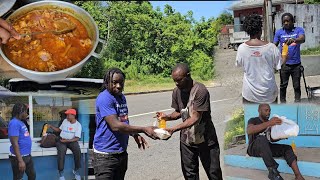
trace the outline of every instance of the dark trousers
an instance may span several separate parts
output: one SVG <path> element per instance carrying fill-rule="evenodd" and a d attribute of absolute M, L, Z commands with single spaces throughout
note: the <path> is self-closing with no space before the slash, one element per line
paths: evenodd
<path fill-rule="evenodd" d="M 23 157 L 22 158 L 26 166 L 25 174 L 26 173 L 28 177 L 28 180 L 35 180 L 36 178 L 36 173 L 34 168 L 33 161 L 31 155 Z M 19 166 L 18 159 L 14 156 L 9 156 L 9 157 L 11 163 L 13 174 L 13 180 L 22 180 L 23 178 L 24 172 L 20 171 L 19 170 Z"/>
<path fill-rule="evenodd" d="M 295 98 L 295 102 L 300 102 L 301 100 L 301 89 L 300 85 L 301 73 L 301 64 L 291 65 L 283 64 L 280 71 L 280 101 L 281 103 L 285 103 L 286 101 L 286 91 L 288 84 L 290 76 L 292 77 L 292 81 L 294 90 Z"/>
<path fill-rule="evenodd" d="M 58 164 L 58 169 L 60 172 L 64 170 L 65 157 L 67 149 L 68 148 L 72 151 L 74 158 L 75 169 L 73 170 L 78 170 L 81 166 L 81 151 L 78 142 L 63 143 L 59 140 L 56 145 L 57 149 L 57 154 L 58 154 L 57 158 Z"/>
<path fill-rule="evenodd" d="M 207 143 L 203 143 L 197 146 L 198 147 L 192 146 L 188 146 L 180 142 L 181 164 L 184 177 L 187 180 L 199 180 L 199 157 L 209 180 L 222 180 L 222 173 L 220 165 L 220 153 L 219 144 L 211 145 L 213 146 L 208 146 Z"/>
<path fill-rule="evenodd" d="M 128 156 L 127 152 L 124 152 L 120 154 L 106 154 L 94 153 L 94 169 L 95 179 L 98 180 L 124 180 L 125 174 L 127 170 L 128 162 Z"/>
<path fill-rule="evenodd" d="M 275 161 L 273 157 L 284 157 L 284 158 L 289 166 L 291 167 L 292 162 L 297 159 L 297 158 L 292 149 L 290 145 L 276 144 L 270 143 L 266 137 L 266 136 L 259 135 L 254 141 L 253 143 L 249 145 L 248 152 L 250 156 L 258 157 L 262 157 L 263 160 L 267 168 L 278 168 L 278 165 L 276 161 Z"/>

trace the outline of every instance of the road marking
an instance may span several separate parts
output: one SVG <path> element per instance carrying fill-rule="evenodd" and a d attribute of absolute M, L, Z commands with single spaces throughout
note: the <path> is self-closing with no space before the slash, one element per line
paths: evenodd
<path fill-rule="evenodd" d="M 157 112 L 162 112 L 171 111 L 175 110 L 171 108 L 169 109 L 165 109 L 151 112 L 143 113 L 129 116 L 129 118 L 142 116 L 151 114 L 155 114 Z M 210 101 L 210 103 L 215 103 L 225 101 L 234 100 L 232 99 L 236 99 L 239 97 L 235 97 L 233 98 L 224 99 L 218 100 Z"/>
<path fill-rule="evenodd" d="M 224 99 L 212 101 L 209 103 L 214 103 L 218 102 L 227 101 L 235 99 L 239 98 L 238 97 L 234 97 L 232 98 Z"/>
<path fill-rule="evenodd" d="M 170 110 L 174 110 L 171 108 L 169 109 L 160 110 L 156 111 L 150 112 L 139 114 L 129 116 L 129 118 L 141 116 L 152 114 L 155 114 L 157 112 L 165 112 Z"/>

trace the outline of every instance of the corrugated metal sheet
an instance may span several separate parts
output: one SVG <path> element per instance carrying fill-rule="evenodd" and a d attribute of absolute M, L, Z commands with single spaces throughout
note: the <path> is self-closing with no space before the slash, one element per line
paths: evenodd
<path fill-rule="evenodd" d="M 264 0 L 244 0 L 240 1 L 234 2 L 230 8 L 230 10 L 238 10 L 254 8 L 258 7 L 262 7 L 264 3 Z M 289 4 L 298 2 L 299 3 L 304 2 L 304 0 L 272 0 L 272 4 L 275 5 L 277 5 L 287 3 Z"/>

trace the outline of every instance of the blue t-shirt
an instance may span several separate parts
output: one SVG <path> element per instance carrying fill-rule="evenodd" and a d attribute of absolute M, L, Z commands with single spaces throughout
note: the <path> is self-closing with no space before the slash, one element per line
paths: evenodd
<path fill-rule="evenodd" d="M 300 35 L 304 35 L 305 33 L 303 28 L 299 27 L 295 27 L 291 30 L 286 30 L 283 28 L 276 31 L 274 39 L 274 43 L 275 43 L 279 42 L 280 46 L 280 52 L 282 52 L 283 43 L 288 39 L 290 38 L 297 39 Z M 291 65 L 293 64 L 297 64 L 301 63 L 300 50 L 300 44 L 298 43 L 291 43 L 288 49 L 288 59 L 286 63 Z"/>
<path fill-rule="evenodd" d="M 128 110 L 125 95 L 118 96 L 114 96 L 110 94 L 107 90 L 105 90 L 99 94 L 96 100 L 96 130 L 93 143 L 95 149 L 101 152 L 105 152 L 109 153 L 114 152 L 121 152 L 126 151 L 128 145 L 128 141 L 129 135 L 127 134 L 112 131 L 110 127 L 104 118 L 111 115 L 117 115 L 119 121 L 124 123 L 129 124 L 128 114 Z"/>
<path fill-rule="evenodd" d="M 22 155 L 27 155 L 31 154 L 31 147 L 32 143 L 30 135 L 28 130 L 26 126 L 22 121 L 15 118 L 14 118 L 10 120 L 8 127 L 8 134 L 9 138 L 12 136 L 18 136 L 18 143 L 21 156 Z M 10 152 L 15 155 L 12 144 L 10 147 Z"/>

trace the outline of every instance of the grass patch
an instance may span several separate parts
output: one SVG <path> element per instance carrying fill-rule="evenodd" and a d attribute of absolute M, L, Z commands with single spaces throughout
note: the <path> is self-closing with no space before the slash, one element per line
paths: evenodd
<path fill-rule="evenodd" d="M 145 77 L 140 79 L 132 80 L 126 80 L 125 85 L 125 93 L 147 92 L 151 91 L 170 90 L 171 90 L 176 87 L 175 84 L 171 78 L 172 77 L 163 78 L 165 77 L 153 76 L 147 76 Z M 193 78 L 193 79 L 206 85 L 206 86 L 210 86 L 211 85 L 213 81 L 204 81 L 197 77 Z"/>
<path fill-rule="evenodd" d="M 319 47 L 311 48 L 309 48 L 305 50 L 301 50 L 301 55 L 320 55 L 320 45 Z"/>
<path fill-rule="evenodd" d="M 224 149 L 228 149 L 229 146 L 232 142 L 233 137 L 238 136 L 236 135 L 241 135 L 245 134 L 245 130 L 244 115 L 244 111 L 243 109 L 239 109 L 234 112 L 230 121 L 229 120 L 227 124 L 224 136 Z"/>
<path fill-rule="evenodd" d="M 167 90 L 171 90 L 175 88 L 175 84 L 171 78 L 172 77 L 163 78 L 165 77 L 155 76 L 146 76 L 143 78 L 132 80 L 126 80 L 125 83 L 124 93 L 130 93 L 145 92 L 156 91 Z M 204 81 L 199 78 L 200 77 L 195 77 L 194 79 L 199 82 L 203 83 L 204 85 L 208 86 L 212 85 L 213 81 Z M 0 86 L 2 86 L 6 87 L 9 79 L 5 79 L 0 77 Z M 91 91 L 93 94 L 97 93 L 97 95 L 100 91 L 100 89 L 95 89 L 88 87 L 84 88 Z"/>

